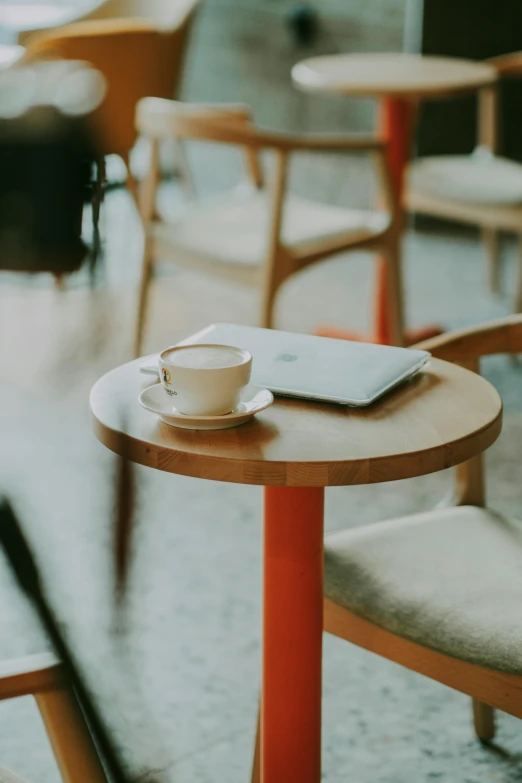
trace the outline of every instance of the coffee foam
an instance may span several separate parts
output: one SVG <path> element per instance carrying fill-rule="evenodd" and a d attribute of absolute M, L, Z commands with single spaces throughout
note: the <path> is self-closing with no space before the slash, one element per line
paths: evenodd
<path fill-rule="evenodd" d="M 244 355 L 237 350 L 224 346 L 189 346 L 182 347 L 166 354 L 165 357 L 170 364 L 178 367 L 194 369 L 220 369 L 241 365 L 244 361 Z"/>

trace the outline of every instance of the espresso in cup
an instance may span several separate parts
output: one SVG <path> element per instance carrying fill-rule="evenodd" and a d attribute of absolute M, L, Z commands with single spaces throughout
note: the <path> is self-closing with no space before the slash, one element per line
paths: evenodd
<path fill-rule="evenodd" d="M 210 344 L 170 347 L 159 355 L 160 380 L 166 392 L 172 399 L 173 405 L 180 413 L 199 416 L 224 415 L 234 410 L 239 402 L 242 389 L 249 383 L 252 363 L 252 358 L 249 352 L 235 347 Z"/>

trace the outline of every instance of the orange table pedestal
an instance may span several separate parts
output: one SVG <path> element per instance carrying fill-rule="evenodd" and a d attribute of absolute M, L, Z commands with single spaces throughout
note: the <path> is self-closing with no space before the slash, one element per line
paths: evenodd
<path fill-rule="evenodd" d="M 263 678 L 261 704 L 261 783 L 319 783 L 321 776 L 321 670 L 323 619 L 323 538 L 324 488 L 266 487 L 265 491 L 264 530 Z"/>
<path fill-rule="evenodd" d="M 388 144 L 388 159 L 393 182 L 401 204 L 404 190 L 405 171 L 409 161 L 415 118 L 415 106 L 409 99 L 386 97 L 381 100 L 381 131 Z M 375 305 L 375 324 L 373 334 L 363 335 L 340 328 L 322 326 L 313 331 L 317 334 L 323 336 L 379 343 L 389 345 L 391 344 L 388 310 L 389 269 L 385 259 L 378 259 L 377 266 Z M 441 333 L 443 329 L 433 324 L 424 328 L 405 333 L 405 344 L 410 345 Z"/>

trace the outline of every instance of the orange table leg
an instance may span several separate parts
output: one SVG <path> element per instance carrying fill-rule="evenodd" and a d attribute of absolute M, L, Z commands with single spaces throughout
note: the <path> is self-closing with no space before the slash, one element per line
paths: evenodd
<path fill-rule="evenodd" d="M 414 118 L 414 105 L 409 101 L 392 98 L 385 98 L 381 105 L 381 132 L 388 144 L 388 162 L 393 183 L 401 203 L 404 187 L 404 180 L 405 170 L 409 160 Z M 385 259 L 379 259 L 378 264 L 375 321 L 375 342 L 383 344 L 391 344 L 388 314 L 388 266 Z"/>
<path fill-rule="evenodd" d="M 323 615 L 323 542 L 324 488 L 266 487 L 265 492 L 263 662 L 263 677 L 261 707 L 261 778 L 264 783 L 319 783 L 321 775 L 321 682 Z"/>
<path fill-rule="evenodd" d="M 388 157 L 391 175 L 400 203 L 403 195 L 405 171 L 410 157 L 416 106 L 411 101 L 393 97 L 383 98 L 381 113 L 381 133 L 388 143 Z M 375 330 L 373 336 L 362 336 L 337 328 L 321 327 L 313 331 L 318 335 L 374 342 L 382 344 L 391 344 L 388 310 L 388 266 L 385 259 L 380 259 L 378 263 L 375 320 Z M 429 326 L 404 335 L 406 344 L 411 345 L 423 339 L 440 334 L 442 330 L 436 326 Z"/>

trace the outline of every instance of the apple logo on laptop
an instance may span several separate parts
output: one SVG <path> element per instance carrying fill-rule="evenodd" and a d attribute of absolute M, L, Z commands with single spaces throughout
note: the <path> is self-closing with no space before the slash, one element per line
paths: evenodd
<path fill-rule="evenodd" d="M 298 356 L 293 354 L 283 353 L 281 354 L 280 354 L 276 357 L 276 361 L 291 362 L 298 360 Z"/>

